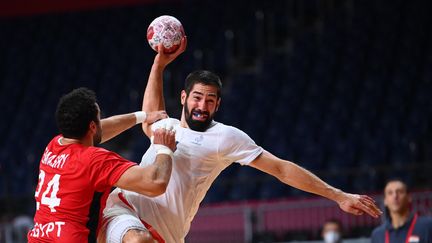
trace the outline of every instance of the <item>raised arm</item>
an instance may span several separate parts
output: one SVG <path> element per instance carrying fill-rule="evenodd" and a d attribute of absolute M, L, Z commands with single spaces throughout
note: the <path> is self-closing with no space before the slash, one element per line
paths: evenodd
<path fill-rule="evenodd" d="M 141 123 L 151 124 L 160 119 L 168 117 L 165 111 L 154 111 L 152 112 L 145 112 L 147 113 L 139 112 L 131 113 L 119 115 L 112 116 L 104 119 L 101 119 L 101 123 L 102 135 L 101 143 L 105 142 L 116 136 L 135 125 Z"/>
<path fill-rule="evenodd" d="M 368 196 L 346 193 L 329 185 L 312 173 L 290 161 L 283 160 L 266 151 L 265 151 L 249 165 L 274 176 L 284 183 L 296 188 L 325 197 L 338 203 L 339 207 L 346 212 L 356 215 L 360 215 L 366 213 L 376 218 L 380 216 L 382 213 L 375 203 L 373 199 Z"/>
<path fill-rule="evenodd" d="M 187 41 L 186 37 L 184 37 L 179 48 L 176 52 L 169 54 L 164 52 L 165 49 L 161 43 L 158 47 L 158 53 L 155 58 L 151 69 L 146 87 L 143 98 L 142 110 L 150 112 L 150 111 L 165 110 L 165 105 L 163 93 L 163 73 L 167 65 L 172 62 L 175 58 L 185 51 L 187 45 Z M 142 126 L 144 133 L 149 137 L 151 137 L 151 130 L 149 124 L 143 122 Z"/>
<path fill-rule="evenodd" d="M 163 129 L 157 129 L 154 134 L 154 144 L 157 154 L 155 162 L 145 167 L 135 166 L 130 167 L 119 179 L 115 185 L 120 188 L 132 191 L 152 197 L 160 195 L 165 192 L 167 186 L 171 175 L 173 155 L 173 151 L 176 149 L 175 136 L 175 132 Z"/>

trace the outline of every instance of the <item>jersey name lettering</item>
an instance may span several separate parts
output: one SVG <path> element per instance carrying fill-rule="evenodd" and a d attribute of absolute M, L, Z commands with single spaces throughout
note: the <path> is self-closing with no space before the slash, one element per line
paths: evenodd
<path fill-rule="evenodd" d="M 42 164 L 47 165 L 53 168 L 58 169 L 62 169 L 66 161 L 69 156 L 69 154 L 64 154 L 56 155 L 54 154 L 46 148 L 41 161 Z"/>
<path fill-rule="evenodd" d="M 49 234 L 53 232 L 58 237 L 62 236 L 61 235 L 61 228 L 64 224 L 65 226 L 65 222 L 59 221 L 55 221 L 57 222 L 49 222 L 45 224 L 41 224 L 36 222 L 34 227 L 31 231 L 30 236 L 38 238 L 39 237 L 47 237 L 51 236 Z"/>

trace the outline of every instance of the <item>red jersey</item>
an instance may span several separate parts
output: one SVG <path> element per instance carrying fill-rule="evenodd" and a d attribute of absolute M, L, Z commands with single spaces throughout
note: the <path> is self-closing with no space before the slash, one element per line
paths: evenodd
<path fill-rule="evenodd" d="M 75 242 L 84 243 L 88 241 L 89 229 L 86 227 L 89 217 L 90 206 L 95 192 L 102 192 L 107 195 L 112 187 L 126 170 L 132 166 L 137 164 L 127 160 L 114 153 L 101 148 L 84 146 L 80 144 L 74 144 L 62 145 L 59 141 L 62 136 L 58 135 L 47 146 L 40 162 L 39 171 L 39 181 L 35 191 L 36 209 L 34 220 L 35 225 L 28 235 L 28 242 L 60 242 L 64 243 Z M 105 201 L 102 197 L 101 204 L 105 205 Z"/>

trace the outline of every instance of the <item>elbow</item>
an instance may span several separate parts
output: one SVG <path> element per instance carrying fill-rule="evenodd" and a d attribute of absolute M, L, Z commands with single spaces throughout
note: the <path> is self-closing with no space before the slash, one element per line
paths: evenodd
<path fill-rule="evenodd" d="M 138 191 L 137 192 L 141 194 L 145 195 L 149 197 L 156 197 L 161 195 L 164 194 L 167 188 L 168 184 L 168 178 L 167 180 L 161 179 L 155 179 L 157 180 L 153 180 L 150 182 L 147 181 L 147 185 L 144 187 L 143 187 Z"/>
<path fill-rule="evenodd" d="M 165 193 L 168 185 L 168 181 L 157 181 L 159 182 L 154 182 L 153 188 L 149 196 L 152 197 L 156 197 L 161 195 Z"/>
<path fill-rule="evenodd" d="M 145 135 L 149 138 L 150 138 L 152 134 L 151 133 L 151 126 L 147 123 L 143 123 L 141 124 L 142 126 L 142 130 Z"/>

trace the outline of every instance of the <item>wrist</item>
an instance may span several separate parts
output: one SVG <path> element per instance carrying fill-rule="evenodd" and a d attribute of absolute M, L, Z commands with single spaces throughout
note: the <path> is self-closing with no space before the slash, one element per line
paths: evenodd
<path fill-rule="evenodd" d="M 171 160 L 173 160 L 173 151 L 168 147 L 164 145 L 160 144 L 153 144 L 154 148 L 155 148 L 156 152 L 157 155 L 162 154 L 163 154 L 167 155 L 171 157 Z"/>
<path fill-rule="evenodd" d="M 136 124 L 142 123 L 146 121 L 147 117 L 147 113 L 143 111 L 138 111 L 133 113 L 135 116 L 136 120 Z"/>
<path fill-rule="evenodd" d="M 163 73 L 163 72 L 167 65 L 156 61 L 156 62 L 153 63 L 152 68 L 152 69 L 161 73 Z"/>
<path fill-rule="evenodd" d="M 341 190 L 336 188 L 332 188 L 331 193 L 331 198 L 329 198 L 335 201 L 335 202 L 339 203 L 345 199 L 345 193 Z"/>

